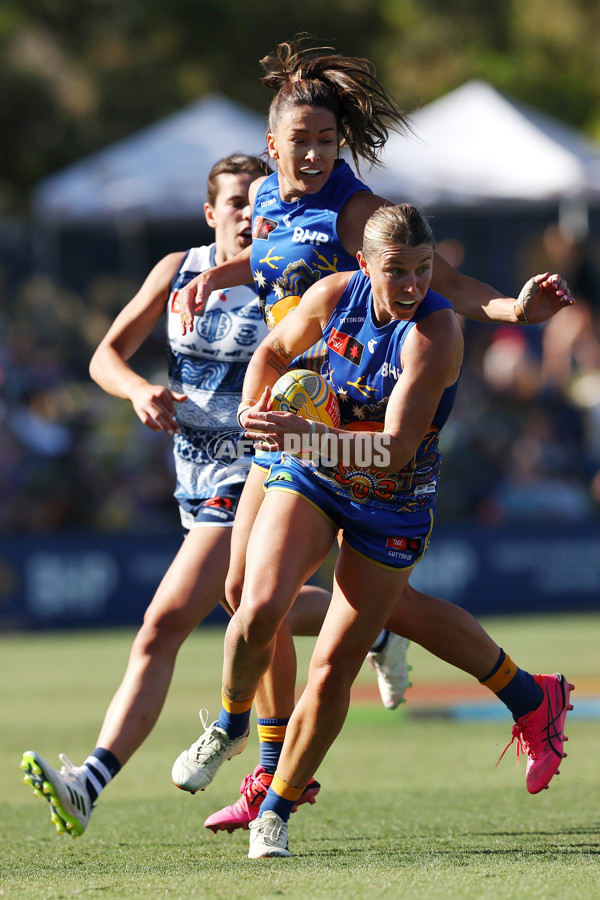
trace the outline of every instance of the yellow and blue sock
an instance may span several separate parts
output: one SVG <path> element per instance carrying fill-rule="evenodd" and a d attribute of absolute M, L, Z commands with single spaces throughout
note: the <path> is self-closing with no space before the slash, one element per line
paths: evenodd
<path fill-rule="evenodd" d="M 275 773 L 282 749 L 287 725 L 290 718 L 258 718 L 257 728 L 258 732 L 260 753 L 259 762 L 266 772 L 273 774 Z"/>
<path fill-rule="evenodd" d="M 224 730 L 231 740 L 241 737 L 248 733 L 251 710 L 254 697 L 241 701 L 233 701 L 228 698 L 222 693 L 222 707 L 217 722 L 218 727 Z"/>
<path fill-rule="evenodd" d="M 489 674 L 484 678 L 479 680 L 482 685 L 490 689 L 507 707 L 516 721 L 530 712 L 538 708 L 543 698 L 543 692 L 530 673 L 520 669 L 502 649 L 499 659 Z"/>
<path fill-rule="evenodd" d="M 305 788 L 295 788 L 284 781 L 275 773 L 265 799 L 261 805 L 259 813 L 259 819 L 268 810 L 272 810 L 284 821 L 288 821 L 294 806 L 302 794 Z"/>

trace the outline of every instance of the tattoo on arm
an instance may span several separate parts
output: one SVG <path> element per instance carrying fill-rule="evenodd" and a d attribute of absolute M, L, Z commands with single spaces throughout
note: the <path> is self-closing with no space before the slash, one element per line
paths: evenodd
<path fill-rule="evenodd" d="M 279 377 L 287 371 L 287 366 L 282 365 L 278 361 L 270 358 L 267 362 L 267 365 L 275 370 Z"/>
<path fill-rule="evenodd" d="M 287 360 L 291 359 L 292 355 L 287 349 L 281 342 L 278 338 L 274 338 L 272 342 L 272 347 L 275 353 L 281 356 Z"/>

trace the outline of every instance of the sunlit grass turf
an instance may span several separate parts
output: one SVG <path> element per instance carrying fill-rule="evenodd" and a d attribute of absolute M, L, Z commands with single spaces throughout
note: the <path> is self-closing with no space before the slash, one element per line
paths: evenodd
<path fill-rule="evenodd" d="M 172 761 L 199 733 L 198 707 L 205 704 L 215 715 L 218 707 L 222 631 L 199 630 L 182 650 L 169 700 L 156 730 L 102 797 L 86 834 L 81 839 L 58 838 L 49 822 L 48 806 L 23 785 L 18 765 L 24 749 L 37 749 L 54 765 L 63 750 L 79 763 L 94 745 L 104 711 L 122 675 L 132 637 L 130 631 L 60 635 L 5 635 L 0 642 L 2 690 L 0 898 L 69 898 L 208 897 L 217 898 L 326 897 L 503 898 L 600 898 L 600 776 L 598 762 L 600 722 L 573 719 L 567 730 L 569 757 L 549 790 L 533 798 L 524 789 L 524 761 L 517 768 L 511 751 L 497 769 L 493 766 L 510 737 L 511 724 L 411 720 L 405 708 L 392 713 L 376 705 L 354 705 L 344 729 L 317 775 L 324 787 L 314 807 L 303 807 L 290 821 L 291 860 L 248 861 L 246 833 L 212 835 L 201 826 L 207 815 L 236 797 L 242 776 L 257 763 L 257 744 L 254 735 L 247 751 L 227 764 L 210 789 L 193 797 L 175 789 L 169 780 Z M 572 680 L 598 674 L 597 654 L 600 616 L 498 619 L 485 624 L 518 662 L 534 671 L 564 670 Z M 411 647 L 414 680 L 469 679 Z M 304 672 L 312 641 L 300 641 L 300 673 Z M 359 676 L 364 685 L 374 681 L 367 668 Z"/>

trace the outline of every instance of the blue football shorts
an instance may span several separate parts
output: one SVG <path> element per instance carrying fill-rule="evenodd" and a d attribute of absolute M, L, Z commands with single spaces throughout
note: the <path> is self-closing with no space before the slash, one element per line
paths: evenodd
<path fill-rule="evenodd" d="M 299 495 L 317 509 L 339 530 L 343 530 L 343 539 L 353 550 L 381 567 L 395 570 L 412 568 L 423 556 L 427 548 L 433 525 L 435 508 L 413 511 L 388 510 L 353 501 L 342 495 L 329 490 L 310 470 L 292 457 L 287 455 L 273 463 L 265 482 L 265 491 L 283 490 Z"/>
<path fill-rule="evenodd" d="M 256 467 L 262 470 L 266 476 L 271 467 L 281 456 L 281 450 L 271 451 L 256 450 L 252 459 L 252 466 Z"/>

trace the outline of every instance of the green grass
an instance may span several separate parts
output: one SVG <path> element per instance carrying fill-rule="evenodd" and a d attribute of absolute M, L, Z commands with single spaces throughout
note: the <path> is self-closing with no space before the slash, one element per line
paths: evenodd
<path fill-rule="evenodd" d="M 510 738 L 510 722 L 464 723 L 435 719 L 412 719 L 405 708 L 392 713 L 375 704 L 354 704 L 343 732 L 317 774 L 324 787 L 315 807 L 303 807 L 290 821 L 290 846 L 295 856 L 287 860 L 248 861 L 246 832 L 212 835 L 201 826 L 206 815 L 235 798 L 242 777 L 257 761 L 256 737 L 242 757 L 230 761 L 207 792 L 191 796 L 176 790 L 170 782 L 171 761 L 199 734 L 198 707 L 204 704 L 215 714 L 218 706 L 222 631 L 205 629 L 195 633 L 182 650 L 170 696 L 158 726 L 136 756 L 102 796 L 86 834 L 77 840 L 57 836 L 49 822 L 48 806 L 23 785 L 19 764 L 24 749 L 36 749 L 55 765 L 62 750 L 79 763 L 94 745 L 104 711 L 122 675 L 132 636 L 130 632 L 81 633 L 49 635 L 4 635 L 0 640 L 1 712 L 0 779 L 0 897 L 21 898 L 220 898 L 417 898 L 425 900 L 501 900 L 560 897 L 575 900 L 600 898 L 600 722 L 574 718 L 569 724 L 569 756 L 550 790 L 531 798 L 524 788 L 524 762 L 517 767 L 511 750 L 497 769 L 494 764 Z M 574 682 L 598 677 L 599 616 L 497 619 L 484 624 L 518 663 L 534 671 L 564 670 Z M 414 683 L 471 680 L 413 647 L 411 651 Z M 300 673 L 305 672 L 312 641 L 300 640 Z M 358 680 L 372 685 L 373 675 L 365 666 Z"/>

